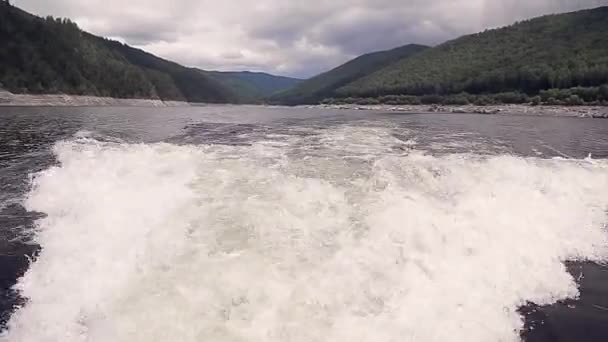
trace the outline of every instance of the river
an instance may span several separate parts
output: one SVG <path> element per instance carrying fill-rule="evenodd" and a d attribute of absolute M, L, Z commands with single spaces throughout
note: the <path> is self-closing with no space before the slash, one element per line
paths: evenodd
<path fill-rule="evenodd" d="M 244 106 L 206 106 L 171 108 L 76 107 L 72 108 L 0 108 L 0 306 L 3 329 L 0 341 L 337 341 L 606 341 L 608 337 L 608 219 L 608 120 L 500 115 L 438 114 L 388 114 L 383 112 Z"/>

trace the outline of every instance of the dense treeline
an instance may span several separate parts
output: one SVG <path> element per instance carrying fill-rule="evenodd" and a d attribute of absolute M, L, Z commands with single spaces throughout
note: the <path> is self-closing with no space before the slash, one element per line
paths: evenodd
<path fill-rule="evenodd" d="M 322 101 L 323 104 L 332 104 L 334 105 L 343 104 L 375 105 L 379 104 L 396 105 L 413 105 L 432 104 L 457 105 L 529 104 L 534 105 L 563 105 L 567 106 L 580 105 L 608 105 L 608 85 L 603 85 L 599 87 L 577 87 L 566 89 L 555 89 L 541 90 L 538 95 L 532 96 L 519 92 L 506 92 L 490 94 L 474 94 L 464 93 L 444 95 L 433 94 L 421 95 L 386 95 L 375 97 L 361 97 L 329 98 Z"/>
<path fill-rule="evenodd" d="M 339 88 L 354 81 L 372 73 L 390 64 L 409 57 L 427 49 L 429 47 L 413 44 L 411 44 L 390 50 L 371 53 L 360 56 L 334 69 L 305 81 L 293 88 L 278 94 L 270 98 L 270 102 L 286 104 L 311 104 L 316 103 L 325 98 L 331 97 L 336 95 L 335 91 Z"/>
<path fill-rule="evenodd" d="M 0 87 L 16 93 L 60 93 L 80 95 L 106 96 L 121 98 L 147 98 L 169 100 L 185 100 L 199 102 L 232 102 L 236 95 L 215 80 L 203 74 L 200 70 L 187 68 L 117 42 L 108 40 L 94 36 L 80 30 L 77 25 L 69 20 L 49 17 L 39 18 L 17 8 L 4 1 L 0 1 L 0 40 L 2 44 L 0 51 Z"/>
<path fill-rule="evenodd" d="M 409 95 L 419 98 L 435 96 L 435 100 L 465 97 L 454 95 L 464 93 L 478 96 L 486 94 L 511 93 L 521 93 L 521 100 L 526 101 L 538 95 L 546 102 L 561 103 L 570 101 L 577 102 L 575 96 L 584 101 L 585 94 L 579 94 L 574 90 L 566 92 L 568 99 L 557 92 L 549 97 L 540 93 L 548 89 L 568 89 L 576 87 L 596 88 L 608 83 L 608 6 L 595 9 L 542 17 L 523 22 L 504 28 L 491 30 L 457 39 L 398 62 L 345 86 L 338 90 L 340 97 L 377 98 L 388 95 Z M 606 101 L 599 96 L 589 97 L 586 102 Z M 487 97 L 499 101 L 501 95 Z"/>

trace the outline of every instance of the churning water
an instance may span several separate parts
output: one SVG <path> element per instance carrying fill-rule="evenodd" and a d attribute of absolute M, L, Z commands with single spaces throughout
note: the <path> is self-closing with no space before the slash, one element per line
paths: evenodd
<path fill-rule="evenodd" d="M 608 159 L 607 122 L 576 119 L 425 115 L 407 116 L 244 107 L 209 107 L 178 114 L 165 109 L 151 118 L 140 114 L 94 112 L 44 115 L 21 113 L 24 117 L 55 121 L 61 128 L 56 134 L 35 126 L 29 128 L 48 138 L 29 150 L 5 151 L 4 180 L 20 184 L 10 168 L 26 165 L 31 177 L 3 198 L 5 210 L 19 203 L 30 213 L 43 213 L 32 225 L 19 228 L 23 240 L 31 240 L 42 248 L 14 288 L 24 300 L 7 322 L 1 341 L 236 341 L 519 341 L 525 320 L 517 310 L 529 302 L 544 305 L 579 296 L 577 281 L 567 270 L 564 261 L 608 262 Z M 4 119 L 15 122 L 30 122 L 11 111 Z"/>

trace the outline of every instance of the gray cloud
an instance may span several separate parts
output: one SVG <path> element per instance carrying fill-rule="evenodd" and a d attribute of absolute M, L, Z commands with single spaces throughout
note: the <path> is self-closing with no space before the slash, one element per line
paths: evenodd
<path fill-rule="evenodd" d="M 16 5 L 37 14 L 71 17 L 84 29 L 103 36 L 115 38 L 186 65 L 219 70 L 251 70 L 306 77 L 331 68 L 359 54 L 382 49 L 387 49 L 410 43 L 416 43 L 433 45 L 458 36 L 540 15 L 608 5 L 608 0 L 323 0 L 292 1 L 284 0 L 259 0 L 255 1 L 237 0 L 129 0 L 12 0 Z"/>
<path fill-rule="evenodd" d="M 109 25 L 96 28 L 92 25 L 91 30 L 102 36 L 117 37 L 123 40 L 130 45 L 140 46 L 160 42 L 167 42 L 169 43 L 178 41 L 180 37 L 180 33 L 173 26 L 154 22 L 149 23 L 141 22 L 135 24 L 125 21 L 118 25 Z"/>

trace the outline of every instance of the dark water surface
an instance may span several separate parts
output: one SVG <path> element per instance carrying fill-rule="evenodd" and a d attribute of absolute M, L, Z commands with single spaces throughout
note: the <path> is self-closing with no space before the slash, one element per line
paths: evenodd
<path fill-rule="evenodd" d="M 345 326 L 364 330 L 366 337 L 381 341 L 408 334 L 418 341 L 433 341 L 431 330 L 398 324 L 405 317 L 418 315 L 402 308 L 422 304 L 414 299 L 454 290 L 453 295 L 434 299 L 445 302 L 445 310 L 431 326 L 454 322 L 454 341 L 479 324 L 479 332 L 507 322 L 486 313 L 483 299 L 456 304 L 455 300 L 473 295 L 445 285 L 442 258 L 455 258 L 448 270 L 463 266 L 460 252 L 442 254 L 451 244 L 435 249 L 435 236 L 424 236 L 428 228 L 409 236 L 398 229 L 376 234 L 374 228 L 402 224 L 405 232 L 411 227 L 472 227 L 482 234 L 463 242 L 472 267 L 483 274 L 489 258 L 499 268 L 520 256 L 531 263 L 528 275 L 537 288 L 527 289 L 520 264 L 511 266 L 479 283 L 456 276 L 464 287 L 471 281 L 471 292 L 512 295 L 514 302 L 555 302 L 549 298 L 570 297 L 571 289 L 550 260 L 568 261 L 568 270 L 579 283 L 580 297 L 549 305 L 530 304 L 519 309 L 525 320 L 522 335 L 528 341 L 608 341 L 608 269 L 589 242 L 593 237 L 539 253 L 539 266 L 532 262 L 518 228 L 525 224 L 552 243 L 570 237 L 566 222 L 585 217 L 585 213 L 607 210 L 608 198 L 604 183 L 608 153 L 608 120 L 453 114 L 398 115 L 385 113 L 228 106 L 182 108 L 0 108 L 0 321 L 5 328 L 13 310 L 25 302 L 12 288 L 40 252 L 39 266 L 19 289 L 36 304 L 26 305 L 4 339 L 23 342 L 41 336 L 79 340 L 68 332 L 73 321 L 80 322 L 79 334 L 93 341 L 128 340 L 128 328 L 112 322 L 114 318 L 137 325 L 140 313 L 155 307 L 146 301 L 171 287 L 189 294 L 191 301 L 212 308 L 228 305 L 233 316 L 199 316 L 179 311 L 178 297 L 162 297 L 176 306 L 170 315 L 159 311 L 158 320 L 173 317 L 184 325 L 201 326 L 197 334 L 218 341 L 260 339 L 236 321 L 267 332 L 268 340 L 315 341 L 315 334 L 298 336 L 299 328 L 332 336 L 335 341 L 346 339 Z M 138 206 L 128 210 L 146 222 L 132 222 L 119 212 L 126 204 L 87 204 L 91 198 L 109 196 L 117 201 L 131 193 L 125 187 L 132 183 L 150 184 L 148 197 L 165 193 L 175 203 L 183 200 L 176 185 L 154 190 L 151 186 L 164 180 L 147 173 L 152 161 L 168 164 L 161 169 L 180 184 L 194 161 L 206 164 L 191 167 L 197 175 L 186 188 L 202 189 L 194 203 L 208 214 L 191 218 L 188 232 L 213 230 L 214 247 L 194 262 L 184 261 L 180 249 L 193 252 L 210 237 L 190 237 L 171 254 L 155 254 L 156 249 L 147 244 L 132 264 L 152 281 L 169 287 L 149 289 L 124 270 L 125 278 L 108 298 L 70 292 L 51 300 L 53 284 L 61 284 L 65 276 L 54 278 L 60 264 L 67 261 L 65 272 L 79 272 L 87 268 L 62 259 L 55 241 L 64 241 L 68 250 L 90 253 L 93 261 L 113 255 L 100 247 L 80 250 L 73 246 L 106 236 L 117 240 L 93 243 L 97 246 L 116 243 L 115 253 L 124 253 L 117 235 L 88 236 L 77 227 L 86 225 L 89 232 L 123 224 L 131 238 L 164 241 L 159 233 L 180 226 L 171 213 L 150 217 Z M 523 249 L 513 257 L 484 250 L 483 245 L 498 243 L 483 231 L 489 221 L 505 227 L 505 251 Z M 370 270 L 389 267 L 374 255 L 397 245 L 395 260 L 411 260 L 418 268 L 395 268 L 376 274 Z M 154 273 L 166 266 L 149 266 L 141 258 L 172 260 L 170 267 L 188 269 L 168 277 Z M 213 279 L 193 280 L 184 275 L 221 267 L 239 280 L 220 275 Z M 94 261 L 90 274 L 77 274 L 71 282 L 103 280 L 103 261 Z M 163 338 L 151 331 L 148 340 L 197 340 L 187 328 Z M 292 292 L 291 300 L 274 297 L 256 278 L 256 268 L 277 291 Z M 42 178 L 38 191 L 30 194 L 32 176 L 57 165 L 64 168 Z M 352 284 L 367 284 L 343 299 L 333 298 L 334 287 L 358 287 Z M 377 210 L 392 199 L 409 198 L 402 206 L 380 215 Z M 509 327 L 469 338 L 509 338 Z M 291 323 L 256 314 L 272 306 Z M 226 296 L 231 304 L 195 297 L 198 288 L 212 298 Z M 515 285 L 496 293 L 506 272 Z M 113 335 L 96 335 L 98 326 L 114 326 Z M 545 213 L 541 211 L 572 207 L 572 214 Z M 151 200 L 149 211 L 165 210 L 167 205 Z M 44 234 L 37 238 L 37 220 L 45 217 Z M 544 195 L 553 193 L 563 197 L 545 205 Z M 279 228 L 268 230 L 274 223 L 291 229 L 287 239 Z M 370 264 L 338 266 L 360 257 Z M 336 234 L 344 229 L 358 236 L 338 239 Z M 352 277 L 333 278 L 338 269 L 353 273 Z M 141 169 L 131 183 L 116 184 L 122 174 L 126 180 Z M 47 315 L 64 317 L 42 323 L 32 323 Z M 69 198 L 81 196 L 82 207 L 66 202 Z M 413 297 L 399 292 L 398 287 L 421 293 Z M 106 218 L 114 223 L 97 227 L 95 223 Z M 311 308 L 311 300 L 320 302 L 321 312 Z M 95 174 L 97 168 L 108 168 L 108 175 Z M 525 200 L 539 215 L 525 211 Z M 580 225 L 605 225 L 591 219 Z M 232 264 L 232 260 L 248 254 L 247 260 Z M 124 163 L 123 169 L 111 173 L 115 164 Z M 451 314 L 451 304 L 465 314 Z M 552 237 L 551 224 L 562 228 Z M 384 329 L 384 334 L 367 333 L 371 329 Z M 248 291 L 234 285 L 252 283 Z M 299 307 L 301 311 L 285 313 L 288 307 Z M 281 250 L 281 245 L 294 243 L 290 250 Z M 84 182 L 94 178 L 100 188 Z M 285 215 L 266 221 L 271 213 Z M 307 236 L 308 228 L 323 227 Z M 431 300 L 430 309 L 443 307 Z M 555 275 L 557 280 L 534 279 Z M 587 179 L 598 184 L 579 184 Z M 565 285 L 552 289 L 551 282 Z M 520 183 L 526 176 L 535 181 Z M 364 329 L 367 321 L 376 328 Z M 429 216 L 415 216 L 428 210 Z M 422 240 L 408 246 L 408 240 Z M 414 285 L 407 279 L 421 279 Z M 496 200 L 496 206 L 483 204 Z"/>

